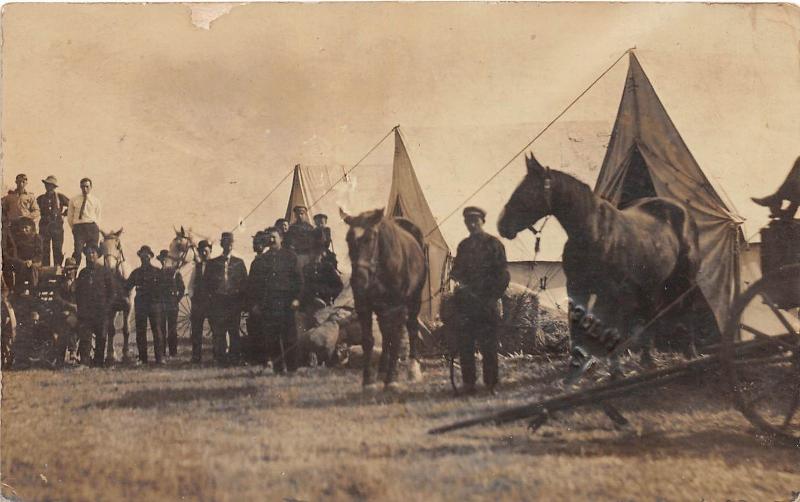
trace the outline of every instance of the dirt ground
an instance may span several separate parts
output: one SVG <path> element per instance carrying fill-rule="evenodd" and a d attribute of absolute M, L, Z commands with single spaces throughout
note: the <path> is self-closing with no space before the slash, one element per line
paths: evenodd
<path fill-rule="evenodd" d="M 521 357 L 502 360 L 504 384 L 498 396 L 453 398 L 443 361 L 426 361 L 424 383 L 411 385 L 401 395 L 362 396 L 358 371 L 317 368 L 286 378 L 253 367 L 221 368 L 192 366 L 178 359 L 163 367 L 124 367 L 59 371 L 29 370 L 2 374 L 2 496 L 12 500 L 100 501 L 105 500 L 404 500 L 696 500 L 791 501 L 800 493 L 800 451 L 766 443 L 730 405 L 715 377 L 677 382 L 666 389 L 637 394 L 615 402 L 634 426 L 619 432 L 599 410 L 587 409 L 560 415 L 535 433 L 528 432 L 525 421 L 499 427 L 482 426 L 433 437 L 425 433 L 430 428 L 558 392 L 565 362 Z"/>

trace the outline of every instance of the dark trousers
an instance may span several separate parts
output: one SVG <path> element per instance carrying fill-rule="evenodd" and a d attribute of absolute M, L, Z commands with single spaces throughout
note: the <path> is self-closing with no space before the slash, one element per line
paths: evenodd
<path fill-rule="evenodd" d="M 80 363 L 84 365 L 89 365 L 91 357 L 93 339 L 94 337 L 94 366 L 102 366 L 104 363 L 107 329 L 107 317 L 104 315 L 98 318 L 80 319 L 78 327 L 79 341 L 79 350 Z"/>
<path fill-rule="evenodd" d="M 63 247 L 64 237 L 63 222 L 48 222 L 40 220 L 39 234 L 42 240 L 43 248 L 43 262 L 44 266 L 51 266 L 51 245 L 53 260 L 52 265 L 62 265 L 64 256 L 63 253 Z"/>
<path fill-rule="evenodd" d="M 166 343 L 162 347 L 162 356 L 168 348 L 169 352 L 169 355 L 173 357 L 177 355 L 177 337 L 178 339 L 177 328 L 178 302 L 176 300 L 164 305 L 161 318 L 161 331 L 164 335 L 166 339 Z"/>
<path fill-rule="evenodd" d="M 264 360 L 264 365 L 270 358 L 273 364 L 273 370 L 278 373 L 286 371 L 293 372 L 297 369 L 298 349 L 294 312 L 289 306 L 289 302 L 270 305 L 264 310 L 266 313 L 262 321 L 264 348 L 267 356 Z"/>
<path fill-rule="evenodd" d="M 498 343 L 497 332 L 499 321 L 492 316 L 481 317 L 477 319 L 472 318 L 462 324 L 458 340 L 462 377 L 465 387 L 474 387 L 476 380 L 475 348 L 477 344 L 483 359 L 483 382 L 488 387 L 494 387 L 499 382 L 498 357 Z"/>
<path fill-rule="evenodd" d="M 241 355 L 240 338 L 239 332 L 241 313 L 240 301 L 238 297 L 223 295 L 216 295 L 212 300 L 212 311 L 210 319 L 213 341 L 214 360 L 218 362 L 226 362 L 226 354 L 233 363 L 237 363 Z M 227 350 L 228 338 L 230 342 L 230 351 Z"/>
<path fill-rule="evenodd" d="M 263 320 L 261 315 L 257 315 L 250 311 L 247 318 L 247 336 L 244 341 L 243 345 L 244 357 L 247 362 L 254 364 L 263 364 L 267 361 L 266 344 L 264 339 Z"/>
<path fill-rule="evenodd" d="M 85 244 L 90 243 L 97 246 L 99 242 L 100 234 L 99 227 L 94 223 L 80 223 L 74 225 L 72 229 L 74 241 L 74 248 L 73 257 L 79 266 L 80 266 L 82 258 L 82 251 Z"/>
<path fill-rule="evenodd" d="M 147 336 L 147 324 L 149 320 L 153 341 L 155 362 L 162 362 L 163 346 L 164 339 L 161 329 L 161 310 L 157 303 L 141 305 L 137 303 L 135 307 L 136 340 L 139 358 L 141 362 L 146 363 L 148 359 Z"/>
<path fill-rule="evenodd" d="M 192 360 L 200 363 L 202 355 L 202 342 L 204 330 L 204 323 L 209 317 L 209 309 L 206 302 L 197 301 L 193 299 L 191 307 L 191 312 L 190 316 L 191 324 L 192 356 Z"/>

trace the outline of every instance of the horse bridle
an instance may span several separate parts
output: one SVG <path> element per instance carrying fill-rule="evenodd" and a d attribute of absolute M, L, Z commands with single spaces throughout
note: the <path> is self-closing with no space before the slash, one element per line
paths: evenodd
<path fill-rule="evenodd" d="M 355 268 L 364 268 L 369 273 L 371 277 L 376 275 L 379 255 L 377 225 L 369 229 L 365 229 L 365 233 L 368 232 L 372 234 L 369 247 L 370 255 L 369 259 L 366 259 L 362 256 L 366 253 L 359 252 L 359 257 L 355 264 Z"/>
<path fill-rule="evenodd" d="M 548 215 L 544 220 L 538 230 L 535 227 L 535 222 L 534 222 L 526 228 L 531 231 L 537 239 L 537 248 L 538 246 L 538 234 L 540 234 L 544 227 L 552 211 L 552 176 L 549 167 L 545 167 L 544 185 L 543 188 L 545 201 Z"/>

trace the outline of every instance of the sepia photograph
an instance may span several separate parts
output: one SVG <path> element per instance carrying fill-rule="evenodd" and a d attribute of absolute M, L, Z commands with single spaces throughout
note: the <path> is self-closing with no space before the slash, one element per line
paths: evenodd
<path fill-rule="evenodd" d="M 800 6 L 791 3 L 453 2 L 367 2 L 153 3 L 9 3 L 2 6 L 0 62 L 0 166 L 2 177 L 2 359 L 0 363 L 0 501 L 418 501 L 800 501 Z"/>

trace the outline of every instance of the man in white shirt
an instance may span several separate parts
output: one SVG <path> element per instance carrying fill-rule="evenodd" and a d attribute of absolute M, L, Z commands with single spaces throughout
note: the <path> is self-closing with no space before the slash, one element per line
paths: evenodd
<path fill-rule="evenodd" d="M 72 229 L 74 241 L 74 249 L 73 256 L 80 266 L 83 247 L 87 244 L 98 245 L 100 235 L 99 224 L 101 216 L 101 204 L 98 198 L 90 194 L 92 187 L 92 181 L 88 178 L 83 178 L 80 182 L 81 194 L 70 199 L 67 214 L 67 221 Z"/>

